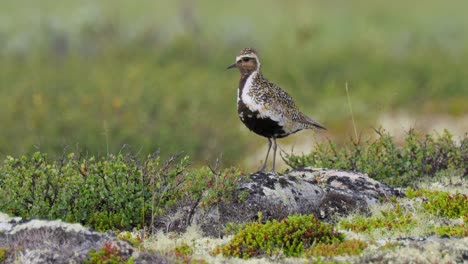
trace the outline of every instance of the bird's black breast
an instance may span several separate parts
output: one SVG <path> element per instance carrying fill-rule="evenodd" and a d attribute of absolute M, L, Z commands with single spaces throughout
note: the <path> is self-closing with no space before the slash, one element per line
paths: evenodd
<path fill-rule="evenodd" d="M 262 136 L 269 138 L 280 138 L 284 137 L 288 135 L 283 129 L 283 127 L 278 124 L 278 122 L 266 117 L 259 118 L 259 111 L 251 111 L 240 99 L 238 102 L 238 113 L 241 120 L 250 130 Z"/>

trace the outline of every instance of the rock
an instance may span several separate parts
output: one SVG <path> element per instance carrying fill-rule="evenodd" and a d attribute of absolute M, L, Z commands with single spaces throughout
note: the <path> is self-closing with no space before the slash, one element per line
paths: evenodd
<path fill-rule="evenodd" d="M 127 242 L 117 239 L 114 235 L 106 233 L 100 233 L 86 228 L 79 224 L 72 224 L 63 222 L 59 220 L 53 221 L 49 221 L 33 219 L 29 220 L 23 220 L 20 218 L 12 218 L 3 213 L 0 213 L 0 248 L 6 249 L 6 258 L 3 263 L 11 263 L 15 262 L 24 263 L 82 263 L 90 257 L 89 252 L 92 248 L 97 251 L 101 249 L 105 243 L 110 243 L 113 247 L 118 249 L 122 256 L 128 257 L 133 256 L 136 263 L 168 263 L 164 257 L 154 254 L 140 253 Z"/>
<path fill-rule="evenodd" d="M 244 199 L 235 199 L 229 202 L 224 202 L 205 210 L 190 204 L 179 205 L 178 210 L 174 210 L 165 217 L 166 228 L 170 231 L 183 231 L 185 227 L 193 223 L 201 226 L 203 232 L 210 236 L 222 236 L 224 232 L 224 226 L 228 223 L 243 223 L 257 220 L 258 212 L 262 212 L 263 220 L 282 219 L 293 213 L 312 214 L 324 221 L 331 221 L 338 215 L 345 215 L 357 211 L 367 211 L 370 205 L 376 203 L 381 199 L 389 198 L 393 196 L 403 196 L 400 192 L 361 173 L 311 168 L 299 168 L 282 174 L 266 173 L 254 173 L 249 175 L 246 180 L 241 183 L 236 193 L 239 198 L 245 191 L 248 196 Z M 172 222 L 167 224 L 169 218 Z"/>
<path fill-rule="evenodd" d="M 462 238 L 442 238 L 435 236 L 428 236 L 430 237 L 414 238 L 401 238 L 394 241 L 387 241 L 390 242 L 398 242 L 402 244 L 395 249 L 391 250 L 371 250 L 365 251 L 363 255 L 346 259 L 347 262 L 354 263 L 437 263 L 468 263 L 468 237 Z M 344 261 L 344 259 L 339 259 L 340 261 Z"/>
<path fill-rule="evenodd" d="M 223 236 L 225 232 L 224 228 L 227 223 L 243 223 L 257 220 L 258 212 L 262 212 L 262 220 L 282 219 L 293 213 L 312 214 L 325 221 L 333 221 L 334 216 L 347 214 L 357 211 L 366 211 L 371 204 L 376 203 L 381 199 L 392 197 L 401 193 L 360 173 L 310 168 L 300 168 L 283 174 L 265 173 L 254 173 L 247 176 L 240 184 L 235 192 L 234 199 L 216 204 L 208 208 L 203 208 L 195 201 L 181 201 L 156 222 L 166 231 L 185 231 L 186 227 L 196 223 L 206 235 L 218 237 Z M 20 261 L 26 263 L 80 263 L 89 258 L 90 249 L 100 250 L 106 243 L 110 243 L 119 250 L 124 257 L 134 256 L 135 263 L 164 263 L 168 261 L 159 255 L 139 252 L 128 243 L 120 240 L 110 233 L 100 233 L 89 229 L 79 224 L 72 224 L 59 221 L 49 221 L 33 219 L 26 220 L 11 217 L 0 212 L 0 248 L 7 248 L 6 262 Z"/>

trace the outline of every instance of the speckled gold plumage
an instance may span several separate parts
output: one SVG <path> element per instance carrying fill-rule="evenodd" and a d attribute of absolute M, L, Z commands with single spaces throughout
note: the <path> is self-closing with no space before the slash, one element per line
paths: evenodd
<path fill-rule="evenodd" d="M 272 139 L 274 143 L 273 170 L 274 172 L 276 148 L 276 138 L 282 138 L 304 129 L 325 129 L 322 125 L 300 112 L 293 100 L 288 94 L 277 85 L 267 80 L 262 74 L 260 61 L 256 50 L 252 48 L 244 48 L 236 58 L 236 62 L 227 68 L 238 68 L 241 74 L 238 92 L 238 111 L 241 121 L 252 131 L 269 139 L 269 147 L 266 158 L 261 170 L 265 169 L 268 156 L 271 147 Z"/>
<path fill-rule="evenodd" d="M 281 115 L 281 119 L 284 123 L 285 134 L 276 136 L 279 137 L 283 137 L 303 129 L 322 128 L 323 130 L 323 127 L 315 121 L 311 119 L 301 112 L 300 111 L 289 94 L 273 83 L 269 81 L 259 72 L 253 80 L 253 84 L 249 94 L 258 103 L 264 105 L 264 111 L 270 110 L 272 114 Z"/>
<path fill-rule="evenodd" d="M 245 55 L 250 54 L 254 53 L 252 54 L 257 54 L 257 51 L 253 48 L 245 48 L 241 50 L 239 54 L 240 55 Z"/>

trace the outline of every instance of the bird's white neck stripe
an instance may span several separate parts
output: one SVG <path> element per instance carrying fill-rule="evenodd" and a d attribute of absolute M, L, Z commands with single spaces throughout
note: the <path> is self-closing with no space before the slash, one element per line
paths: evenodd
<path fill-rule="evenodd" d="M 252 96 L 251 91 L 253 84 L 254 78 L 257 76 L 258 72 L 254 71 L 247 79 L 244 85 L 245 86 L 239 88 L 239 93 L 243 92 L 241 93 L 243 94 L 239 94 L 238 101 L 240 97 L 240 100 L 252 111 L 257 111 L 260 109 L 260 105 L 256 102 L 254 100 Z"/>

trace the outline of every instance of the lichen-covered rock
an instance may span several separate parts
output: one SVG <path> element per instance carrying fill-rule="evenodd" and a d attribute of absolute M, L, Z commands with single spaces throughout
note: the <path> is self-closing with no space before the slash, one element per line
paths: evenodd
<path fill-rule="evenodd" d="M 3 261 L 7 263 L 19 262 L 20 263 L 82 263 L 90 257 L 89 251 L 93 249 L 97 251 L 101 249 L 105 243 L 111 243 L 114 247 L 119 249 L 120 255 L 128 257 L 133 256 L 136 263 L 168 263 L 163 257 L 153 254 L 142 254 L 128 243 L 120 240 L 110 233 L 100 233 L 86 228 L 79 224 L 72 224 L 63 222 L 59 220 L 54 221 L 36 220 L 38 219 L 26 220 L 17 217 L 13 218 L 5 214 L 0 212 L 0 248 L 6 249 L 6 257 Z"/>
<path fill-rule="evenodd" d="M 345 261 L 351 263 L 409 263 L 468 263 L 468 237 L 462 238 L 442 238 L 435 236 L 428 236 L 430 237 L 410 238 L 402 238 L 397 240 L 401 245 L 394 249 L 380 250 L 379 249 L 366 251 L 362 256 L 349 258 L 342 258 L 341 261 Z"/>
<path fill-rule="evenodd" d="M 367 210 L 368 206 L 383 198 L 387 198 L 401 194 L 394 189 L 370 178 L 365 174 L 353 172 L 308 168 L 301 168 L 281 175 L 277 175 L 269 173 L 256 173 L 251 175 L 252 182 L 246 183 L 241 187 L 249 191 L 250 196 L 264 197 L 269 201 L 287 207 L 290 213 L 314 213 L 320 218 L 328 220 L 336 214 L 345 215 L 352 211 L 361 210 Z"/>
<path fill-rule="evenodd" d="M 242 223 L 257 220 L 258 212 L 262 212 L 263 220 L 282 219 L 293 213 L 312 214 L 325 221 L 332 221 L 336 215 L 346 215 L 352 212 L 361 211 L 366 211 L 370 205 L 376 203 L 381 199 L 389 198 L 393 196 L 401 196 L 400 192 L 388 186 L 370 178 L 366 174 L 353 172 L 310 168 L 301 168 L 280 174 L 257 172 L 249 175 L 248 179 L 242 182 L 237 191 L 239 197 L 212 207 L 207 210 L 196 207 L 196 211 L 183 209 L 174 211 L 172 215 L 166 215 L 166 219 L 172 219 L 174 224 L 169 224 L 168 230 L 181 231 L 183 227 L 194 223 L 200 226 L 207 235 L 214 236 L 223 236 L 225 223 Z M 191 212 L 190 223 L 179 219 L 188 219 L 187 214 Z M 242 194 L 247 196 L 241 200 Z"/>

